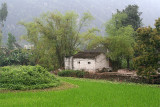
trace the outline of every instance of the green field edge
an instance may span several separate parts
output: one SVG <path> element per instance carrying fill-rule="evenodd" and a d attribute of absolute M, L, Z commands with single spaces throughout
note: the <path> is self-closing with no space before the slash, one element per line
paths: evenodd
<path fill-rule="evenodd" d="M 43 92 L 50 91 L 57 91 L 66 90 L 74 88 L 78 88 L 80 86 L 76 85 L 66 82 L 63 81 L 60 83 L 61 84 L 56 87 L 53 87 L 42 89 L 26 90 L 12 90 L 4 89 L 0 88 L 0 93 L 9 93 L 12 92 L 10 93 L 14 92 L 12 93 L 23 92 L 41 92 L 45 91 Z"/>

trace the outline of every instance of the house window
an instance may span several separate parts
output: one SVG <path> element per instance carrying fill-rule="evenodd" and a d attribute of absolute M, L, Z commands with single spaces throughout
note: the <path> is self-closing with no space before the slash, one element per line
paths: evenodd
<path fill-rule="evenodd" d="M 91 64 L 91 62 L 88 62 L 88 64 Z"/>
<path fill-rule="evenodd" d="M 77 63 L 80 64 L 80 61 Z"/>

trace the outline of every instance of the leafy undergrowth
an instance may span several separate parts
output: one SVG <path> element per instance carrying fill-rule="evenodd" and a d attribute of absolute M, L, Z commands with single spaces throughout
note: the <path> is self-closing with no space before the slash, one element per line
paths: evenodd
<path fill-rule="evenodd" d="M 60 72 L 58 72 L 58 75 L 64 77 L 76 77 L 83 78 L 85 76 L 86 72 L 77 70 L 63 70 Z"/>
<path fill-rule="evenodd" d="M 144 85 L 121 83 L 115 82 L 111 82 L 99 80 L 80 79 L 76 78 L 60 78 L 61 81 L 63 81 L 80 86 L 77 88 L 71 88 L 67 90 L 53 91 L 55 90 L 48 91 L 28 92 L 19 92 L 15 93 L 11 92 L 5 93 L 0 93 L 0 107 L 8 107 L 13 106 L 11 107 L 24 106 L 32 107 L 36 106 L 38 107 L 40 106 L 49 107 L 53 106 L 64 107 L 106 107 L 160 107 L 160 89 L 158 86 Z"/>
<path fill-rule="evenodd" d="M 12 90 L 26 90 L 39 89 L 43 89 L 47 88 L 59 86 L 60 82 L 55 76 L 50 74 L 46 69 L 42 67 L 37 65 L 38 66 L 9 66 L 0 68 L 0 88 Z"/>

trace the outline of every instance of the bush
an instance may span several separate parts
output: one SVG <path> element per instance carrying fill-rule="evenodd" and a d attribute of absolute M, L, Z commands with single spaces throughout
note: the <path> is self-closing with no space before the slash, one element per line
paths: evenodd
<path fill-rule="evenodd" d="M 16 90 L 23 90 L 38 89 L 42 89 L 52 87 L 58 86 L 60 83 L 58 79 L 56 79 L 54 75 L 50 74 L 47 70 L 42 67 L 38 65 L 36 66 L 9 66 L 0 68 L 0 88 Z"/>
<path fill-rule="evenodd" d="M 17 65 L 28 65 L 29 63 L 29 53 L 26 52 L 20 49 L 13 50 L 9 50 L 5 49 L 7 50 L 1 50 L 0 53 L 0 66 L 4 66 Z"/>
<path fill-rule="evenodd" d="M 58 72 L 59 77 L 60 76 L 67 77 L 76 77 L 83 78 L 85 76 L 86 72 L 77 70 L 64 70 L 60 72 Z"/>

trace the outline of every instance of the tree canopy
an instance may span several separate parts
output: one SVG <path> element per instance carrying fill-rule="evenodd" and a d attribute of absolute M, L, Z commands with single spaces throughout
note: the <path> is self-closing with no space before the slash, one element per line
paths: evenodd
<path fill-rule="evenodd" d="M 82 38 L 84 35 L 88 35 L 94 32 L 96 30 L 90 30 L 87 28 L 89 25 L 91 20 L 93 20 L 93 18 L 90 13 L 84 13 L 82 17 L 78 17 L 80 16 L 76 13 L 74 12 L 68 12 L 64 14 L 62 14 L 59 12 L 53 12 L 44 14 L 39 18 L 36 18 L 33 22 L 29 23 L 20 23 L 25 26 L 27 31 L 27 35 L 23 36 L 26 40 L 35 45 L 35 50 L 40 60 L 37 61 L 37 63 L 40 63 L 48 59 L 53 60 L 55 60 L 51 62 L 56 66 L 56 63 L 58 64 L 57 66 L 62 67 L 64 66 L 64 57 L 66 56 L 70 56 L 76 53 L 79 49 L 81 44 L 84 42 Z"/>
<path fill-rule="evenodd" d="M 3 27 L 4 25 L 3 26 L 4 20 L 5 22 L 8 14 L 7 5 L 6 3 L 2 3 L 0 10 L 0 22 L 2 25 Z"/>
<path fill-rule="evenodd" d="M 1 48 L 2 40 L 2 28 L 4 25 L 4 20 L 5 22 L 8 14 L 7 5 L 6 3 L 2 3 L 1 7 L 0 8 L 0 46 Z M 2 27 L 1 28 L 1 26 L 2 26 Z"/>
<path fill-rule="evenodd" d="M 135 65 L 137 66 L 138 72 L 139 75 L 146 76 L 149 78 L 151 77 L 149 76 L 156 74 L 156 72 L 158 68 L 159 64 L 158 65 L 158 61 L 160 61 L 160 47 L 159 49 L 160 45 L 160 27 L 159 25 L 160 21 L 160 17 L 157 21 L 156 19 L 155 27 L 157 28 L 146 27 L 137 29 L 139 30 L 137 30 L 137 34 L 136 43 L 137 41 L 135 48 L 136 53 L 136 57 L 134 59 Z"/>
<path fill-rule="evenodd" d="M 10 33 L 9 32 L 8 37 L 7 46 L 9 50 L 13 50 L 14 49 L 14 45 L 16 42 L 15 36 Z"/>
<path fill-rule="evenodd" d="M 125 13 L 127 16 L 125 20 L 123 20 L 122 24 L 123 22 L 123 26 L 133 25 L 131 26 L 133 27 L 135 31 L 140 27 L 142 26 L 142 18 L 140 17 L 142 13 L 143 12 L 139 12 L 139 8 L 138 5 L 128 5 L 126 8 L 121 11 L 117 10 L 118 13 Z"/>
<path fill-rule="evenodd" d="M 128 59 L 132 58 L 134 53 L 133 44 L 134 44 L 134 40 L 133 36 L 134 34 L 134 30 L 131 25 L 125 26 L 123 25 L 123 21 L 126 20 L 127 16 L 125 13 L 119 13 L 119 12 L 113 15 L 111 20 L 109 20 L 106 24 L 106 32 L 108 35 L 107 39 L 109 52 L 108 55 L 108 57 L 112 60 L 116 62 L 116 64 L 115 66 L 119 68 L 120 66 L 121 68 L 122 59 L 127 59 L 128 65 L 128 69 L 129 67 L 129 61 Z"/>

